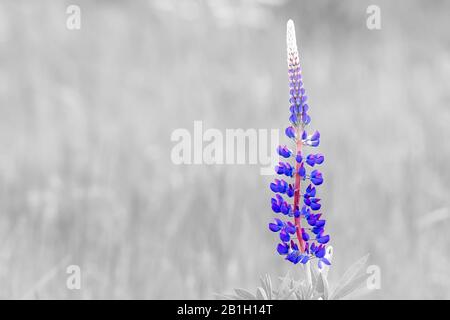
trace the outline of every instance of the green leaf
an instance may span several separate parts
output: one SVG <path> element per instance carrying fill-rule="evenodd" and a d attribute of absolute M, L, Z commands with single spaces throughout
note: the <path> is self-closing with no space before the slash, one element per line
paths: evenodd
<path fill-rule="evenodd" d="M 259 300 L 269 300 L 267 295 L 265 291 L 262 287 L 257 287 L 256 292 L 256 299 Z"/>
<path fill-rule="evenodd" d="M 294 294 L 295 294 L 296 300 L 304 300 L 303 297 L 302 288 L 300 288 L 300 290 L 295 291 Z"/>
<path fill-rule="evenodd" d="M 298 282 L 298 284 L 295 294 L 297 300 L 307 300 L 311 297 L 312 289 L 307 280 L 303 280 L 303 281 Z"/>
<path fill-rule="evenodd" d="M 324 300 L 328 300 L 329 296 L 329 287 L 328 282 L 325 275 L 322 273 L 320 273 L 319 280 L 320 283 L 321 281 L 322 290 L 323 294 L 322 296 Z"/>
<path fill-rule="evenodd" d="M 269 274 L 265 274 L 265 276 L 263 277 L 261 277 L 261 281 L 262 287 L 266 293 L 269 301 L 273 299 L 273 292 L 271 279 Z"/>
<path fill-rule="evenodd" d="M 234 288 L 235 293 L 241 298 L 245 300 L 256 300 L 255 294 L 254 296 L 251 292 L 250 292 L 244 289 L 240 288 L 236 288 L 235 290 Z"/>
<path fill-rule="evenodd" d="M 311 276 L 311 280 L 312 288 L 315 288 L 317 286 L 317 282 L 319 277 L 319 273 L 317 268 L 312 266 L 310 266 Z"/>
<path fill-rule="evenodd" d="M 278 289 L 279 294 L 285 292 L 283 291 L 289 290 L 290 287 L 289 286 L 291 282 L 292 279 L 291 278 L 289 272 L 288 272 L 285 277 L 280 277 L 281 283 Z"/>
<path fill-rule="evenodd" d="M 303 266 L 305 271 L 306 279 L 306 285 L 310 288 L 312 288 L 313 287 L 311 271 L 311 263 L 309 262 Z"/>
<path fill-rule="evenodd" d="M 338 292 L 334 294 L 333 299 L 341 299 L 350 294 L 362 286 L 367 280 L 367 279 L 370 275 L 371 274 L 364 273 L 357 276 L 351 280 L 348 284 L 341 288 Z"/>
<path fill-rule="evenodd" d="M 356 262 L 350 267 L 347 270 L 341 278 L 332 294 L 331 293 L 330 299 L 338 299 L 335 297 L 342 295 L 341 291 L 345 288 L 347 291 L 347 285 L 353 281 L 358 275 L 367 263 L 369 257 L 369 253 Z"/>
<path fill-rule="evenodd" d="M 280 291 L 278 296 L 277 297 L 278 300 L 285 300 L 289 299 L 292 295 L 293 294 L 297 291 L 298 287 L 297 285 L 292 286 L 294 287 L 288 288 L 286 289 L 288 290 Z"/>
<path fill-rule="evenodd" d="M 240 298 L 234 295 L 228 294 L 220 294 L 216 293 L 214 294 L 218 300 L 240 300 Z"/>

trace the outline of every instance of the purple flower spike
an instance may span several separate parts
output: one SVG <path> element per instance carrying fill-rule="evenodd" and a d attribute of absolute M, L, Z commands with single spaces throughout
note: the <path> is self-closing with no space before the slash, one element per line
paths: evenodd
<path fill-rule="evenodd" d="M 277 252 L 293 264 L 306 264 L 314 259 L 321 266 L 331 264 L 325 257 L 327 245 L 330 241 L 330 236 L 325 234 L 324 229 L 326 222 L 321 213 L 317 213 L 322 207 L 321 200 L 318 196 L 317 187 L 321 185 L 324 181 L 322 173 L 318 170 L 310 169 L 325 162 L 323 154 L 317 153 L 308 153 L 302 148 L 317 147 L 320 143 L 320 131 L 312 131 L 308 134 L 306 128 L 311 122 L 308 100 L 303 83 L 298 52 L 295 35 L 294 23 L 290 20 L 287 26 L 287 51 L 289 82 L 289 120 L 291 124 L 285 129 L 285 134 L 293 145 L 288 147 L 284 145 L 278 147 L 277 152 L 284 159 L 275 168 L 275 172 L 283 177 L 270 182 L 270 190 L 276 194 L 271 200 L 271 208 L 278 217 L 268 225 L 270 231 L 275 232 L 281 241 L 277 246 Z M 306 187 L 302 185 L 305 180 L 311 181 Z M 307 227 L 302 228 L 302 223 Z"/>

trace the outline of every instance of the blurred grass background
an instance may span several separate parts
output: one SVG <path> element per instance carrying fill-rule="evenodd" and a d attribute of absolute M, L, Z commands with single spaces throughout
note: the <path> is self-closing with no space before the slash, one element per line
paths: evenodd
<path fill-rule="evenodd" d="M 336 279 L 353 262 L 366 253 L 371 253 L 371 263 L 381 266 L 382 287 L 367 298 L 450 298 L 449 205 L 450 108 L 450 45 L 448 33 L 450 3 L 443 1 L 298 1 L 268 0 L 236 1 L 60 1 L 0 0 L 0 298 L 212 298 L 213 292 L 225 292 L 234 287 L 255 287 L 261 274 L 281 275 L 294 268 L 275 255 L 276 238 L 266 228 L 271 217 L 269 177 L 259 175 L 259 166 L 175 166 L 170 162 L 171 132 L 178 128 L 193 129 L 193 120 L 203 120 L 205 128 L 286 128 L 288 115 L 288 89 L 285 57 L 285 23 L 290 17 L 295 21 L 306 88 L 309 93 L 313 128 L 321 130 L 326 184 L 320 189 L 335 252 L 331 280 Z M 366 27 L 366 7 L 372 3 L 381 6 L 382 30 L 370 32 Z M 65 266 L 76 263 L 82 270 L 82 290 L 67 290 Z M 66 30 L 66 7 L 72 3 L 81 6 L 81 31 Z"/>

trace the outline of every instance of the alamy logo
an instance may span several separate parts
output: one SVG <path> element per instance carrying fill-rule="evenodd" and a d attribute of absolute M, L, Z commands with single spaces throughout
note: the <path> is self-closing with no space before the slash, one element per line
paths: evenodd
<path fill-rule="evenodd" d="M 66 268 L 66 273 L 69 274 L 66 281 L 66 285 L 69 290 L 80 290 L 81 288 L 81 270 L 79 266 L 77 265 L 71 265 Z"/>
<path fill-rule="evenodd" d="M 272 175 L 274 166 L 278 163 L 279 157 L 276 148 L 279 144 L 279 129 L 227 129 L 223 132 L 215 128 L 209 128 L 204 130 L 202 121 L 194 121 L 193 135 L 188 129 L 180 128 L 173 131 L 171 135 L 171 141 L 176 143 L 173 147 L 171 153 L 171 159 L 174 164 L 179 165 L 201 164 L 212 165 L 229 165 L 236 164 L 241 165 L 245 164 L 256 165 L 261 165 L 260 172 L 261 175 Z"/>
<path fill-rule="evenodd" d="M 366 25 L 369 30 L 380 30 L 381 28 L 381 11 L 379 6 L 375 5 L 371 5 L 367 7 L 366 12 L 369 16 L 368 16 L 366 21 Z"/>
<path fill-rule="evenodd" d="M 368 266 L 366 271 L 370 276 L 367 278 L 366 283 L 368 289 L 371 290 L 377 290 L 381 289 L 381 270 L 379 266 L 375 265 L 371 265 L 369 266 Z"/>
<path fill-rule="evenodd" d="M 71 5 L 67 7 L 66 12 L 69 16 L 67 18 L 66 22 L 66 26 L 68 30 L 79 30 L 81 27 L 81 10 L 79 6 L 77 5 Z"/>

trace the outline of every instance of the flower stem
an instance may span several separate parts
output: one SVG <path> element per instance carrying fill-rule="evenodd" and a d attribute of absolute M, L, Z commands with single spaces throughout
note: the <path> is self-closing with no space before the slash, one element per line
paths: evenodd
<path fill-rule="evenodd" d="M 300 167 L 300 163 L 297 162 L 296 165 L 294 191 L 295 189 L 294 196 L 294 211 L 298 208 L 299 210 L 300 192 L 301 182 L 301 178 L 299 172 Z M 299 247 L 301 252 L 304 252 L 305 248 L 305 244 L 301 233 L 301 217 L 300 216 L 294 218 L 294 222 L 296 227 L 297 241 L 298 239 Z M 297 129 L 297 138 L 298 136 L 297 143 L 296 153 L 297 155 L 300 151 L 301 153 L 302 143 L 301 134 L 299 129 Z"/>

